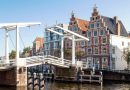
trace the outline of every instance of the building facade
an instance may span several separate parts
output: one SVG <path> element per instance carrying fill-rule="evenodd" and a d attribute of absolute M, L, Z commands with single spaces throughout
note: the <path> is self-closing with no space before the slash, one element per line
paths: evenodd
<path fill-rule="evenodd" d="M 54 57 L 54 52 L 58 49 L 60 48 L 61 44 L 61 36 L 51 32 L 47 30 L 45 30 L 45 41 L 43 45 L 44 47 L 44 55 L 53 55 Z M 61 33 L 66 33 L 64 31 L 55 27 L 51 28 L 48 29 L 53 29 L 58 32 Z M 56 24 L 59 26 L 63 28 L 68 29 L 68 25 L 64 24 Z"/>
<path fill-rule="evenodd" d="M 117 16 L 116 16 L 113 18 L 108 17 L 100 15 L 98 11 L 96 6 L 94 6 L 92 16 L 90 17 L 90 21 L 86 21 L 81 19 L 76 18 L 74 12 L 72 12 L 71 17 L 69 24 L 69 25 L 68 29 L 86 37 L 89 38 L 89 41 L 76 42 L 76 48 L 79 47 L 81 48 L 81 51 L 85 51 L 85 55 L 82 58 L 82 62 L 86 63 L 86 66 L 84 66 L 88 68 L 92 68 L 94 67 L 97 69 L 109 69 L 124 70 L 127 66 L 127 64 L 123 57 L 121 60 L 122 50 L 122 48 L 127 47 L 129 42 L 129 36 L 123 24 L 120 20 L 119 21 Z M 66 44 L 71 47 L 71 41 L 67 40 L 66 42 L 67 42 Z M 115 49 L 116 54 L 112 54 L 112 51 Z M 125 46 L 121 46 L 122 44 L 123 41 L 126 44 Z M 120 38 L 121 41 L 117 42 L 117 38 Z M 118 50 L 114 48 L 115 46 L 119 49 Z M 76 36 L 75 38 L 77 38 Z M 120 53 L 119 51 L 120 49 Z"/>
<path fill-rule="evenodd" d="M 38 37 L 34 40 L 32 50 L 33 52 L 33 56 L 39 55 L 39 54 L 43 53 L 43 48 L 44 38 Z M 32 52 L 31 51 L 31 53 L 32 53 Z"/>

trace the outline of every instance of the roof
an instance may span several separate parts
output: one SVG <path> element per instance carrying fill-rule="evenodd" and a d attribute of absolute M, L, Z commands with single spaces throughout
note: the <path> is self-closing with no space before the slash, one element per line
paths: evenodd
<path fill-rule="evenodd" d="M 107 27 L 107 31 L 108 29 L 110 34 L 115 34 L 116 36 L 116 25 L 113 18 L 108 17 L 104 16 L 102 16 L 100 17 L 104 20 L 102 21 L 106 23 L 105 24 Z M 123 36 L 128 37 L 128 34 L 123 24 L 119 19 L 118 21 L 120 25 L 120 36 Z"/>
<path fill-rule="evenodd" d="M 75 19 L 79 22 L 77 22 L 82 31 L 86 31 L 87 29 L 88 24 L 89 26 L 89 21 L 88 21 L 81 19 L 77 18 Z"/>
<path fill-rule="evenodd" d="M 38 37 L 34 40 L 36 41 L 40 41 L 40 47 L 43 47 L 44 39 L 45 38 Z"/>

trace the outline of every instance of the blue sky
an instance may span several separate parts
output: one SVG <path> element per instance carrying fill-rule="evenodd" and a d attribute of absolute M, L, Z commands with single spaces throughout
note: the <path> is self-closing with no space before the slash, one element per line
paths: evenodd
<path fill-rule="evenodd" d="M 84 19 L 89 21 L 93 10 L 93 6 L 96 4 L 98 8 L 99 13 L 102 15 L 107 16 L 113 18 L 114 16 L 118 16 L 118 19 L 122 21 L 127 31 L 130 31 L 130 26 L 129 28 L 130 22 L 129 24 L 130 18 L 130 11 L 129 13 L 130 5 L 130 1 L 128 0 L 0 0 L 0 23 L 9 23 L 28 22 L 40 22 L 43 24 L 40 26 L 34 26 L 30 28 L 31 34 L 29 32 L 29 28 L 20 28 L 20 33 L 24 43 L 26 47 L 28 46 L 32 46 L 32 40 L 33 42 L 36 37 L 43 37 L 43 34 L 46 23 L 49 26 L 56 24 L 55 23 L 57 19 L 58 23 L 63 23 L 68 24 L 70 19 L 72 10 L 74 10 L 75 14 L 76 17 L 79 18 Z M 5 31 L 4 29 L 0 29 L 0 56 L 4 56 L 5 54 Z M 12 39 L 14 44 L 15 44 L 15 38 L 16 36 L 15 31 L 10 31 L 9 33 Z M 14 50 L 14 48 L 9 38 L 9 51 Z M 24 47 L 20 39 L 20 51 L 22 51 Z"/>

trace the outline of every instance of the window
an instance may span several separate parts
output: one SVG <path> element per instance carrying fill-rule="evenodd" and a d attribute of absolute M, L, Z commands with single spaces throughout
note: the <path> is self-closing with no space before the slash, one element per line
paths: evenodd
<path fill-rule="evenodd" d="M 107 47 L 103 47 L 102 49 L 102 53 L 107 53 L 106 48 Z"/>
<path fill-rule="evenodd" d="M 97 16 L 96 19 L 97 21 Z"/>
<path fill-rule="evenodd" d="M 115 58 L 112 58 L 112 69 L 115 69 Z"/>
<path fill-rule="evenodd" d="M 94 21 L 94 18 L 93 19 Z"/>
<path fill-rule="evenodd" d="M 94 28 L 94 24 L 91 24 L 91 28 Z"/>
<path fill-rule="evenodd" d="M 75 25 L 75 22 L 74 23 Z"/>
<path fill-rule="evenodd" d="M 94 31 L 94 36 L 97 36 L 97 31 Z"/>
<path fill-rule="evenodd" d="M 130 46 L 130 42 L 128 42 L 128 46 Z"/>
<path fill-rule="evenodd" d="M 98 47 L 95 47 L 95 54 L 98 54 Z"/>
<path fill-rule="evenodd" d="M 94 44 L 97 44 L 98 43 L 98 39 L 94 39 Z"/>
<path fill-rule="evenodd" d="M 76 28 L 75 26 L 74 31 L 77 32 L 77 27 Z"/>
<path fill-rule="evenodd" d="M 106 43 L 106 38 L 102 38 L 102 43 Z"/>
<path fill-rule="evenodd" d="M 122 46 L 124 46 L 124 41 L 122 41 Z"/>
<path fill-rule="evenodd" d="M 104 35 L 104 30 L 100 30 L 100 35 Z"/>
<path fill-rule="evenodd" d="M 99 28 L 100 27 L 100 23 L 96 23 L 96 27 Z"/>
<path fill-rule="evenodd" d="M 88 48 L 88 52 L 87 50 L 88 54 L 91 54 L 91 48 Z"/>
<path fill-rule="evenodd" d="M 83 42 L 82 40 L 81 45 L 84 45 L 84 41 Z"/>
<path fill-rule="evenodd" d="M 91 45 L 91 40 L 90 40 L 86 43 L 89 45 Z"/>
<path fill-rule="evenodd" d="M 72 21 L 71 24 L 72 26 Z"/>
<path fill-rule="evenodd" d="M 70 32 L 71 31 L 74 29 L 70 28 Z"/>
<path fill-rule="evenodd" d="M 88 37 L 91 37 L 91 32 L 88 32 Z"/>
<path fill-rule="evenodd" d="M 115 54 L 115 47 L 112 47 L 112 54 Z"/>

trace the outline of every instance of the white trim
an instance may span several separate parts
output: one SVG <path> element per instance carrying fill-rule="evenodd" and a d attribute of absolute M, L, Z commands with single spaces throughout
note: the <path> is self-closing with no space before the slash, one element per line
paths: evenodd
<path fill-rule="evenodd" d="M 91 55 L 92 53 L 92 47 L 88 48 L 87 49 L 87 55 Z M 91 54 L 88 54 L 88 49 L 91 49 Z"/>
<path fill-rule="evenodd" d="M 98 30 L 94 30 L 93 33 L 93 37 L 97 37 L 98 35 Z M 94 31 L 97 31 L 97 36 L 94 36 Z"/>
<path fill-rule="evenodd" d="M 99 47 L 94 47 L 94 55 L 98 55 L 99 53 Z M 95 48 L 98 48 L 98 54 L 95 54 Z"/>

